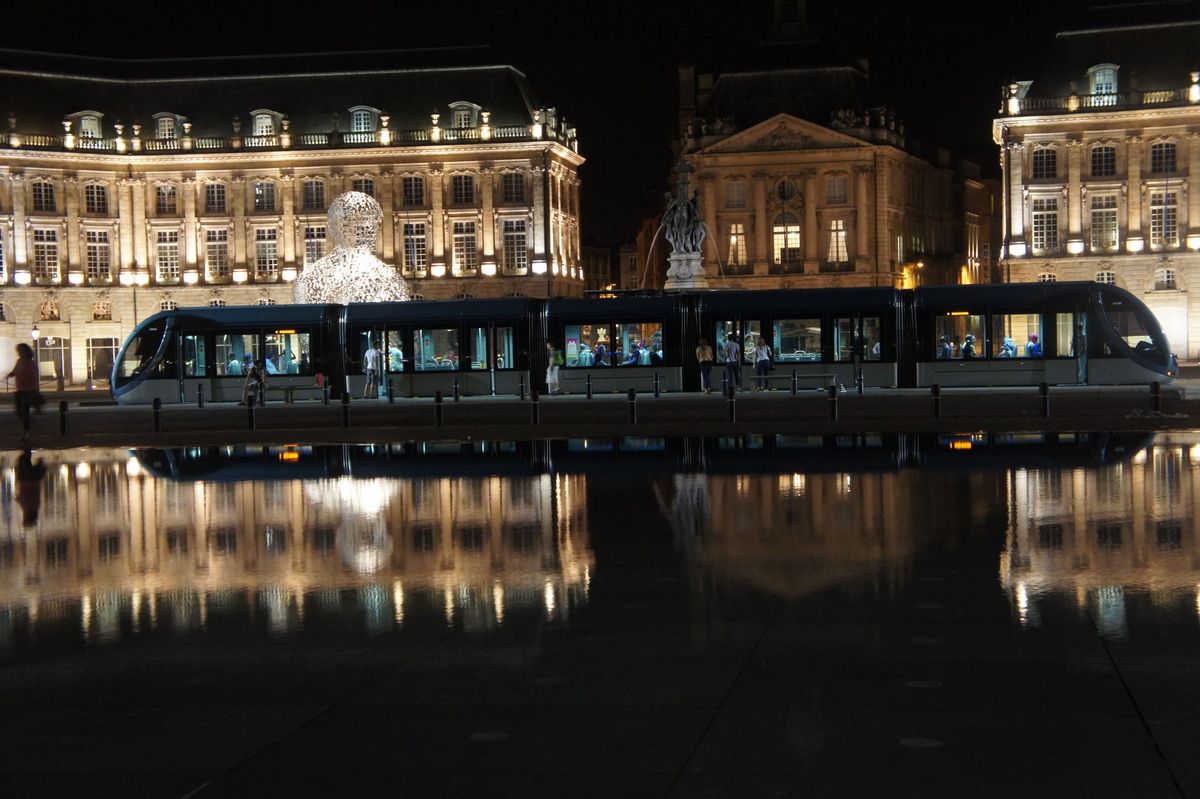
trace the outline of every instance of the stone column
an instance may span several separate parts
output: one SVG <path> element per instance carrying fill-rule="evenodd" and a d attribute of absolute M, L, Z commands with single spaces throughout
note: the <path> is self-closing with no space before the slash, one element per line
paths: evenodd
<path fill-rule="evenodd" d="M 26 182 L 24 174 L 11 174 L 9 178 L 11 185 L 11 193 L 13 220 L 12 231 L 12 258 L 14 266 L 8 269 L 10 275 L 17 266 L 25 266 L 28 262 L 28 254 L 26 234 Z"/>
<path fill-rule="evenodd" d="M 818 193 L 815 169 L 805 169 L 800 172 L 804 182 L 803 196 L 804 200 L 804 239 L 803 243 L 804 265 L 805 274 L 817 273 L 819 269 L 819 235 L 817 211 L 818 207 Z"/>
<path fill-rule="evenodd" d="M 1024 208 L 1024 145 L 1014 142 L 1008 144 L 1007 176 L 1009 188 L 1009 210 L 1008 241 L 1010 254 L 1017 257 L 1024 256 L 1027 252 L 1027 245 L 1025 239 Z"/>
<path fill-rule="evenodd" d="M 285 265 L 296 265 L 296 225 L 294 209 L 295 204 L 294 189 L 295 184 L 293 175 L 282 175 L 279 179 L 282 195 L 282 216 L 281 225 L 282 229 L 280 234 L 282 249 L 279 267 L 281 268 Z"/>
<path fill-rule="evenodd" d="M 1200 180 L 1200 133 L 1192 132 L 1187 136 L 1188 156 L 1188 177 L 1185 185 L 1188 187 L 1187 194 L 1186 218 L 1183 222 L 1183 228 L 1189 234 L 1200 233 L 1200 192 L 1190 184 L 1194 180 Z"/>
<path fill-rule="evenodd" d="M 431 252 L 428 261 L 431 267 L 437 264 L 446 265 L 445 244 L 445 217 L 443 206 L 444 173 L 441 164 L 433 164 L 428 172 L 426 181 L 428 186 L 431 211 L 431 220 L 429 233 L 431 237 Z"/>
<path fill-rule="evenodd" d="M 756 172 L 753 176 L 753 197 L 755 217 L 753 248 L 751 255 L 753 262 L 755 275 L 768 275 L 771 256 L 771 251 L 769 243 L 770 227 L 767 212 L 767 175 Z"/>
<path fill-rule="evenodd" d="M 132 181 L 128 179 L 120 179 L 118 183 L 119 198 L 118 203 L 119 225 L 118 235 L 120 271 L 130 271 L 134 262 L 134 248 L 133 244 L 134 228 L 134 220 L 132 190 Z"/>
<path fill-rule="evenodd" d="M 1142 212 L 1143 188 L 1140 175 L 1141 146 L 1142 138 L 1135 136 L 1129 138 L 1127 144 L 1127 218 L 1126 241 L 1130 252 L 1139 251 L 1144 245 L 1142 226 Z"/>
<path fill-rule="evenodd" d="M 890 256 L 894 244 L 889 233 L 890 204 L 888 195 L 891 177 L 889 161 L 882 153 L 876 153 L 874 161 L 874 215 L 873 220 L 876 246 L 874 258 L 867 257 L 874 262 L 874 271 L 878 273 L 887 269 L 893 273 L 898 272 L 898 265 L 894 264 Z"/>
<path fill-rule="evenodd" d="M 532 233 L 534 261 L 541 261 L 548 264 L 546 225 L 547 215 L 545 183 L 545 167 L 536 164 L 532 167 L 533 179 L 533 229 Z"/>
<path fill-rule="evenodd" d="M 483 251 L 482 261 L 491 262 L 495 260 L 495 224 L 494 201 L 494 178 L 495 174 L 493 165 L 489 161 L 481 166 L 482 218 L 481 222 Z"/>
<path fill-rule="evenodd" d="M 1081 178 L 1082 142 L 1078 140 L 1072 140 L 1067 142 L 1068 165 L 1067 213 L 1068 231 L 1067 241 L 1068 251 L 1078 248 L 1082 253 L 1082 205 Z"/>
<path fill-rule="evenodd" d="M 144 270 L 150 267 L 148 256 L 148 227 L 146 223 L 145 178 L 133 178 L 131 184 L 133 224 L 134 259 Z"/>
<path fill-rule="evenodd" d="M 700 175 L 700 179 L 702 186 L 702 210 L 706 228 L 706 235 L 705 239 L 708 243 L 707 248 L 701 248 L 712 253 L 712 257 L 704 259 L 702 263 L 706 274 L 715 275 L 719 274 L 718 262 L 721 258 L 718 238 L 717 203 L 717 180 L 714 174 L 708 173 Z"/>
<path fill-rule="evenodd" d="M 64 209 L 66 213 L 66 235 L 64 243 L 67 255 L 67 272 L 80 272 L 81 233 L 80 216 L 80 180 L 74 176 L 64 178 Z"/>
<path fill-rule="evenodd" d="M 395 263 L 395 212 L 394 203 L 395 189 L 394 185 L 395 175 L 391 169 L 382 169 L 378 176 L 378 198 L 383 214 L 383 222 L 380 230 L 382 253 L 381 260 L 390 264 Z"/>
<path fill-rule="evenodd" d="M 854 258 L 856 265 L 856 271 L 869 271 L 869 239 L 870 219 L 868 178 L 872 168 L 865 166 L 856 166 L 854 170 L 855 178 L 855 249 Z"/>
<path fill-rule="evenodd" d="M 238 267 L 247 268 L 247 228 L 245 223 L 246 219 L 246 180 L 239 176 L 231 179 L 231 200 L 234 220 L 233 225 L 233 246 L 231 270 Z"/>
<path fill-rule="evenodd" d="M 184 177 L 181 182 L 181 190 L 183 202 L 185 248 L 184 257 L 187 267 L 197 268 L 199 247 L 196 211 L 196 192 L 198 183 L 194 177 Z"/>

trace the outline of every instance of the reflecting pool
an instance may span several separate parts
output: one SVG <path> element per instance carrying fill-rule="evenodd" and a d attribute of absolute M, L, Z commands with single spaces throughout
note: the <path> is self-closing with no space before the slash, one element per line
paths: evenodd
<path fill-rule="evenodd" d="M 554 794 L 595 785 L 562 777 L 605 773 L 625 796 L 792 790 L 781 774 L 836 781 L 824 787 L 890 794 L 898 778 L 924 786 L 1022 783 L 1006 764 L 1032 758 L 1038 786 L 1143 787 L 1168 794 L 1200 776 L 1172 758 L 1200 739 L 1200 693 L 1200 553 L 1196 501 L 1200 464 L 1200 432 L 636 438 L 160 449 L 84 449 L 7 454 L 0 459 L 0 671 L 16 689 L 0 699 L 0 712 L 46 710 L 44 735 L 58 743 L 63 700 L 89 709 L 83 725 L 115 722 L 99 705 L 149 707 L 181 729 L 180 704 L 312 706 L 347 727 L 310 728 L 303 713 L 217 755 L 173 768 L 166 794 L 215 783 L 228 791 L 263 789 L 265 776 L 289 769 L 291 789 L 330 790 L 314 757 L 358 724 L 395 736 L 394 720 L 416 718 L 444 748 L 426 751 L 414 737 L 412 760 L 385 766 L 374 742 L 343 752 L 351 769 L 402 771 L 413 790 L 471 792 L 484 788 Z M 51 754 L 31 743 L 0 756 L 0 772 L 23 775 L 30 757 L 33 792 L 67 790 L 62 773 L 92 773 L 108 732 Z M 1035 727 L 1066 750 L 1039 757 Z M 482 762 L 478 774 L 524 774 L 516 781 L 461 777 Z M 132 725 L 124 732 L 156 750 L 158 737 Z M 219 716 L 202 734 L 224 736 L 235 722 Z M 548 746 L 566 759 L 549 764 L 532 751 Z M 295 745 L 282 754 L 270 745 L 282 735 Z M 504 751 L 491 761 L 480 742 Z"/>

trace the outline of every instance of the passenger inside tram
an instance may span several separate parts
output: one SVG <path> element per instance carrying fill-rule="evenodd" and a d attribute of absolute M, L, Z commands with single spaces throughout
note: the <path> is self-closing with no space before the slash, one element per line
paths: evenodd
<path fill-rule="evenodd" d="M 1002 345 L 997 357 L 1002 358 L 1012 358 L 1017 356 L 1017 348 L 1012 340 L 1011 336 L 1004 336 Z"/>
<path fill-rule="evenodd" d="M 971 334 L 967 334 L 964 339 L 961 349 L 961 357 L 965 359 L 973 359 L 978 357 L 975 347 L 975 337 Z"/>
<path fill-rule="evenodd" d="M 1039 341 L 1039 336 L 1035 333 L 1030 333 L 1027 342 L 1025 345 L 1025 352 L 1026 356 L 1031 358 L 1042 357 L 1042 347 Z"/>

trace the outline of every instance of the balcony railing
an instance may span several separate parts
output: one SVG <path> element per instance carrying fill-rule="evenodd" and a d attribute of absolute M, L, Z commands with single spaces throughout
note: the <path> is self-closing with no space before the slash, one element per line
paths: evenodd
<path fill-rule="evenodd" d="M 1054 97 L 1008 97 L 1001 112 L 1011 117 L 1034 113 L 1074 113 L 1082 111 L 1098 111 L 1170 105 L 1200 104 L 1200 87 L 1194 86 L 1178 89 L 1080 95 L 1076 94 Z"/>
<path fill-rule="evenodd" d="M 475 143 L 487 140 L 508 142 L 531 141 L 554 141 L 574 149 L 578 142 L 563 131 L 536 125 L 509 125 L 486 128 L 438 128 L 428 128 L 406 129 L 386 129 L 362 132 L 326 132 L 236 137 L 186 136 L 167 139 L 93 138 L 75 137 L 72 142 L 73 149 L 80 150 L 136 154 L 140 152 L 167 153 L 190 150 L 205 151 L 235 151 L 239 149 L 338 148 L 393 146 Z M 0 148 L 21 149 L 66 149 L 64 136 L 14 131 L 6 135 L 0 134 Z"/>

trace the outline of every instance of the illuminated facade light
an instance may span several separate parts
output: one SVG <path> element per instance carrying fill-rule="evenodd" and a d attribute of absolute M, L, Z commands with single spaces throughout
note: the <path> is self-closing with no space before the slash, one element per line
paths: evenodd
<path fill-rule="evenodd" d="M 534 260 L 531 265 L 531 269 L 534 274 L 545 274 L 547 271 L 547 265 L 545 260 Z"/>
<path fill-rule="evenodd" d="M 481 264 L 481 273 L 486 276 L 495 276 L 497 272 L 496 262 L 486 261 Z"/>
<path fill-rule="evenodd" d="M 84 277 L 82 273 L 73 271 L 68 273 L 68 282 L 72 285 L 77 286 L 82 285 L 84 281 Z"/>
<path fill-rule="evenodd" d="M 1067 250 L 1070 255 L 1079 255 L 1083 253 L 1085 248 L 1084 242 L 1081 240 L 1071 240 L 1067 242 Z"/>
<path fill-rule="evenodd" d="M 1139 253 L 1143 251 L 1144 247 L 1144 240 L 1140 237 L 1130 237 L 1126 243 L 1127 250 L 1131 253 Z"/>
<path fill-rule="evenodd" d="M 295 267 L 284 267 L 280 273 L 282 281 L 289 282 L 294 281 L 297 277 L 297 271 Z"/>
<path fill-rule="evenodd" d="M 188 285 L 195 285 L 199 280 L 199 275 L 197 270 L 188 269 L 183 272 L 183 282 Z"/>
<path fill-rule="evenodd" d="M 119 283 L 123 286 L 132 286 L 134 283 L 134 274 L 130 271 L 122 271 L 119 276 Z"/>
<path fill-rule="evenodd" d="M 236 283 L 245 283 L 248 279 L 248 271 L 244 268 L 237 268 L 232 271 L 232 280 Z"/>
<path fill-rule="evenodd" d="M 1023 241 L 1013 241 L 1009 243 L 1008 248 L 1009 255 L 1016 258 L 1020 258 L 1026 256 L 1027 252 L 1027 244 Z"/>
<path fill-rule="evenodd" d="M 446 273 L 446 266 L 442 263 L 433 263 L 430 268 L 430 273 L 432 277 L 439 278 L 444 277 Z"/>

